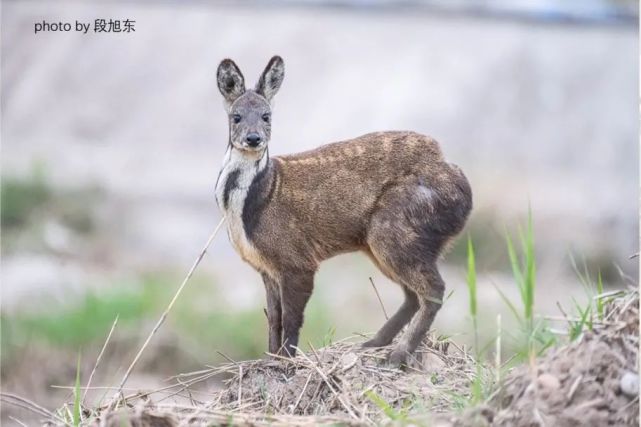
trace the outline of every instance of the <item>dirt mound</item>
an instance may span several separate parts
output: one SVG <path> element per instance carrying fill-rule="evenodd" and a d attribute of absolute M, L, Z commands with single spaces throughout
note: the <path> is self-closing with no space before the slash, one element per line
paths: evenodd
<path fill-rule="evenodd" d="M 420 347 L 415 365 L 405 372 L 381 366 L 388 349 L 360 350 L 356 344 L 339 344 L 297 357 L 292 361 L 257 361 L 250 365 L 236 367 L 237 375 L 230 379 L 219 397 L 219 408 L 232 411 L 242 409 L 272 414 L 348 416 L 351 422 L 414 421 L 426 420 L 425 412 L 431 415 L 430 421 L 440 426 L 612 426 L 639 425 L 639 381 L 638 358 L 639 336 L 639 296 L 636 291 L 611 301 L 604 309 L 605 317 L 594 323 L 593 331 L 586 332 L 573 343 L 550 350 L 546 355 L 510 372 L 489 403 L 466 411 L 462 416 L 452 415 L 469 397 L 470 385 L 478 367 L 473 358 L 463 350 L 448 342 L 440 342 L 431 337 Z M 483 367 L 482 375 L 490 375 Z"/>
<path fill-rule="evenodd" d="M 639 378 L 638 373 L 639 321 L 639 296 L 636 292 L 626 298 L 614 300 L 606 310 L 607 315 L 602 323 L 603 327 L 586 333 L 577 341 L 567 346 L 550 351 L 546 356 L 537 360 L 534 368 L 523 366 L 511 372 L 496 399 L 491 404 L 499 409 L 491 419 L 496 426 L 639 426 Z"/>
<path fill-rule="evenodd" d="M 359 343 L 344 342 L 302 354 L 291 360 L 261 360 L 235 367 L 237 374 L 227 382 L 227 387 L 219 396 L 219 407 L 231 410 L 242 408 L 274 414 L 309 415 L 339 415 L 352 421 L 367 422 L 378 421 L 382 418 L 401 419 L 413 412 L 428 410 L 433 413 L 450 411 L 457 399 L 463 400 L 469 397 L 470 382 L 475 374 L 475 365 L 471 356 L 448 341 L 441 341 L 429 336 L 417 351 L 409 369 L 405 371 L 385 367 L 385 360 L 389 349 L 361 349 Z M 429 408 L 421 407 L 429 401 Z"/>
<path fill-rule="evenodd" d="M 86 425 L 123 426 L 255 425 L 317 425 L 322 424 L 367 425 L 389 423 L 431 425 L 440 427 L 489 426 L 614 426 L 639 425 L 639 378 L 638 374 L 639 318 L 639 297 L 636 291 L 612 301 L 606 308 L 605 317 L 573 343 L 551 350 L 544 356 L 511 371 L 499 387 L 495 389 L 489 402 L 460 413 L 469 402 L 472 382 L 479 372 L 492 384 L 492 372 L 476 362 L 471 355 L 451 341 L 428 336 L 405 371 L 386 367 L 384 362 L 389 349 L 362 349 L 359 341 L 345 340 L 323 348 L 302 353 L 293 359 L 275 358 L 231 363 L 197 372 L 177 375 L 175 384 L 156 391 L 135 393 L 122 399 L 116 411 L 103 407 L 85 411 Z M 224 389 L 216 391 L 195 391 L 198 385 L 218 376 L 227 376 Z M 167 402 L 168 397 L 180 397 L 181 401 Z"/>
<path fill-rule="evenodd" d="M 353 425 L 379 424 L 384 421 L 435 420 L 433 414 L 448 413 L 470 398 L 470 383 L 476 374 L 477 365 L 471 355 L 451 341 L 428 336 L 418 349 L 406 371 L 386 367 L 385 362 L 390 348 L 368 349 L 361 348 L 362 337 L 353 337 L 320 349 L 302 352 L 292 359 L 276 357 L 250 361 L 232 362 L 215 368 L 178 376 L 174 395 L 189 394 L 190 404 L 156 404 L 167 397 L 151 392 L 130 396 L 122 402 L 128 406 L 116 411 L 96 410 L 92 411 L 96 426 L 162 426 L 215 424 L 252 425 L 307 425 L 330 424 Z M 207 394 L 207 401 L 200 401 L 188 392 L 196 384 L 214 376 L 229 376 L 222 390 Z"/>

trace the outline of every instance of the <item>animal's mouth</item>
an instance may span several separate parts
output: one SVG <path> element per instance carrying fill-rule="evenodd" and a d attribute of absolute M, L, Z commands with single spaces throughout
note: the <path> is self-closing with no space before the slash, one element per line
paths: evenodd
<path fill-rule="evenodd" d="M 244 142 L 235 146 L 241 150 L 251 152 L 259 152 L 264 150 L 267 144 L 264 142 L 262 142 L 256 145 L 251 145 L 247 143 Z"/>

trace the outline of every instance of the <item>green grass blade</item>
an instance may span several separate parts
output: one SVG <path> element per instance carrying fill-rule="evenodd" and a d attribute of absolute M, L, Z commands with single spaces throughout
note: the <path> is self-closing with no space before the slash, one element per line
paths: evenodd
<path fill-rule="evenodd" d="M 479 355 L 478 328 L 477 315 L 478 311 L 477 294 L 477 282 L 474 247 L 471 238 L 468 236 L 467 254 L 468 258 L 467 282 L 469 297 L 469 308 L 474 330 L 474 347 L 478 361 Z"/>
<path fill-rule="evenodd" d="M 523 320 L 518 310 L 505 294 L 494 284 L 495 288 L 505 303 L 519 323 L 522 324 Z"/>
<path fill-rule="evenodd" d="M 472 396 L 472 404 L 475 405 L 480 403 L 483 399 L 483 393 L 482 388 L 480 368 L 477 361 L 477 370 L 476 375 L 471 385 Z"/>
<path fill-rule="evenodd" d="M 467 253 L 468 261 L 467 282 L 469 294 L 469 304 L 470 313 L 473 318 L 476 318 L 477 314 L 477 282 L 476 278 L 475 257 L 474 249 L 472 241 L 470 237 L 468 237 Z"/>
<path fill-rule="evenodd" d="M 518 257 L 514 248 L 511 236 L 507 232 L 506 236 L 507 246 L 510 263 L 515 281 L 521 294 L 521 298 L 524 299 L 523 282 L 523 277 L 519 263 Z"/>
<path fill-rule="evenodd" d="M 380 396 L 372 390 L 368 390 L 365 394 L 376 406 L 384 412 L 386 416 L 392 420 L 399 420 L 402 418 L 400 413 L 396 411 Z"/>
<path fill-rule="evenodd" d="M 596 305 L 598 318 L 601 322 L 604 317 L 604 302 L 601 296 L 604 292 L 602 276 L 599 269 L 597 277 L 597 292 Z"/>
<path fill-rule="evenodd" d="M 579 279 L 584 288 L 589 288 L 589 275 L 584 275 L 584 274 L 579 268 L 573 254 L 571 253 L 568 255 L 570 256 L 570 260 L 573 270 Z M 583 263 L 585 267 L 585 258 Z"/>
<path fill-rule="evenodd" d="M 81 356 L 79 352 L 77 363 L 77 368 L 74 392 L 73 420 L 74 427 L 80 426 L 81 418 L 80 420 L 81 414 L 81 403 L 80 380 L 80 370 Z"/>
<path fill-rule="evenodd" d="M 525 237 L 525 250 L 526 272 L 524 285 L 525 297 L 524 301 L 525 309 L 525 316 L 528 321 L 531 322 L 533 317 L 534 303 L 534 294 L 536 282 L 536 269 L 534 247 L 534 236 L 531 211 L 529 211 L 528 218 L 528 225 Z"/>

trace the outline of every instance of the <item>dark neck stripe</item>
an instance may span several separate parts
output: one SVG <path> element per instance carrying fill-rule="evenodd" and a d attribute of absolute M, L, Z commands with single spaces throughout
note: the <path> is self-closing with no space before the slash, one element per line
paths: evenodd
<path fill-rule="evenodd" d="M 229 200 L 231 191 L 232 191 L 238 187 L 238 178 L 240 174 L 240 170 L 236 169 L 229 173 L 227 177 L 224 185 L 223 198 L 223 206 L 225 210 L 228 208 Z"/>
<path fill-rule="evenodd" d="M 270 201 L 276 186 L 276 176 L 278 167 L 277 163 L 268 158 L 266 166 L 256 174 L 249 188 L 242 211 L 242 220 L 245 233 L 248 239 L 252 241 L 256 232 L 262 215 Z"/>

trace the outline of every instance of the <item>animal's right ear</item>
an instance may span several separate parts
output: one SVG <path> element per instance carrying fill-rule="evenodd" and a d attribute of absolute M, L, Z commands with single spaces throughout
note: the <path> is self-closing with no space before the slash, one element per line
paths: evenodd
<path fill-rule="evenodd" d="M 231 105 L 238 97 L 245 93 L 245 84 L 243 75 L 237 65 L 230 59 L 224 59 L 218 67 L 217 74 L 217 79 L 218 87 L 226 102 L 227 106 Z"/>

